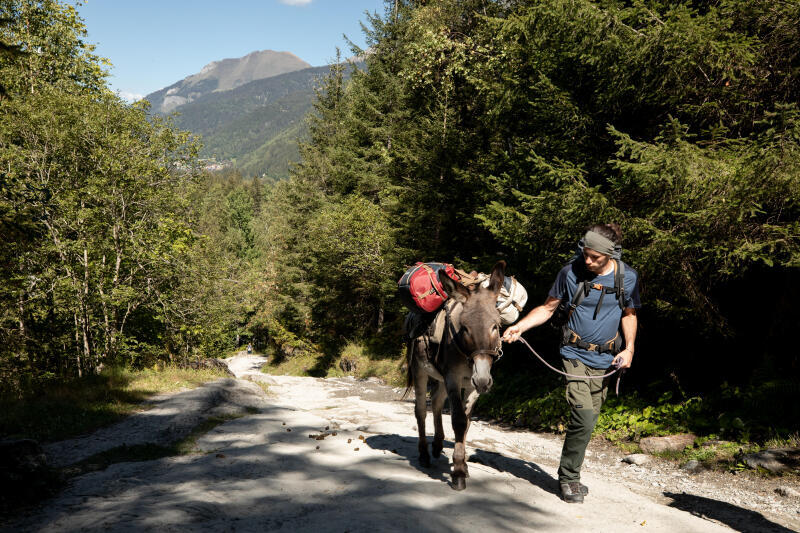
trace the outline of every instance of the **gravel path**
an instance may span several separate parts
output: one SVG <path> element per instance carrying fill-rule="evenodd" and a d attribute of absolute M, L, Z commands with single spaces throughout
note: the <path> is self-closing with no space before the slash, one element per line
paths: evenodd
<path fill-rule="evenodd" d="M 257 386 L 241 379 L 229 386 L 242 392 L 225 396 L 226 409 L 247 409 L 250 414 L 218 426 L 197 441 L 200 453 L 132 463 L 120 463 L 74 478 L 61 494 L 7 526 L 8 531 L 73 531 L 90 530 L 135 531 L 448 531 L 463 529 L 483 531 L 604 532 L 654 532 L 795 531 L 800 525 L 797 502 L 768 492 L 769 480 L 759 493 L 755 478 L 726 475 L 719 479 L 706 472 L 691 477 L 667 462 L 657 461 L 638 467 L 620 464 L 621 453 L 601 442 L 592 442 L 583 478 L 592 491 L 583 505 L 569 505 L 557 499 L 555 473 L 562 440 L 554 436 L 508 430 L 480 421 L 474 422 L 469 432 L 470 475 L 466 491 L 455 492 L 448 487 L 452 432 L 446 419 L 446 456 L 427 469 L 418 465 L 413 402 L 400 399 L 402 391 L 376 383 L 352 380 L 265 376 L 256 370 L 264 361 L 241 355 L 229 361 L 236 376 L 269 384 L 269 396 L 253 401 Z M 47 449 L 51 453 L 74 453 L 75 443 Z M 212 396 L 219 393 L 218 386 L 202 387 Z M 198 403 L 213 411 L 214 401 Z M 145 425 L 135 424 L 142 434 L 149 433 Z"/>

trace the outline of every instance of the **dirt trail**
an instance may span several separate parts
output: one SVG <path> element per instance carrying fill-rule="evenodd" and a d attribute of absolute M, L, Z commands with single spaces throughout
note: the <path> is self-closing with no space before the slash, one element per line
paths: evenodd
<path fill-rule="evenodd" d="M 648 468 L 622 465 L 618 451 L 592 443 L 583 478 L 592 491 L 583 505 L 569 505 L 557 499 L 555 473 L 561 442 L 554 436 L 505 430 L 477 420 L 469 432 L 468 453 L 472 455 L 467 490 L 459 493 L 449 487 L 449 457 L 452 452 L 452 431 L 446 419 L 446 455 L 428 469 L 417 463 L 417 441 L 412 402 L 400 399 L 402 391 L 375 383 L 352 380 L 265 376 L 256 370 L 263 361 L 244 355 L 233 358 L 229 365 L 237 377 L 269 383 L 267 400 L 257 406 L 247 391 L 239 400 L 228 394 L 228 403 L 246 402 L 253 413 L 217 426 L 197 442 L 201 453 L 133 463 L 121 463 L 73 479 L 61 494 L 8 526 L 8 530 L 45 531 L 107 530 L 116 531 L 450 531 L 454 530 L 571 532 L 655 532 L 793 531 L 800 525 L 797 505 L 764 503 L 770 513 L 733 502 L 736 493 L 704 485 L 703 478 L 681 475 L 676 468 L 659 462 Z"/>

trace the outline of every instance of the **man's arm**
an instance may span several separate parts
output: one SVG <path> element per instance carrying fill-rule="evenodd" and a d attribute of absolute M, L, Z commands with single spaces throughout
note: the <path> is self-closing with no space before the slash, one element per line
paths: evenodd
<path fill-rule="evenodd" d="M 541 305 L 535 308 L 522 319 L 515 324 L 507 328 L 504 333 L 503 338 L 504 342 L 513 342 L 519 339 L 522 333 L 532 328 L 543 324 L 549 320 L 558 306 L 560 301 L 558 298 L 548 297 L 546 301 Z"/>
<path fill-rule="evenodd" d="M 621 324 L 624 340 L 625 338 L 625 349 L 614 358 L 614 363 L 618 364 L 619 368 L 630 368 L 635 349 L 634 347 L 638 324 L 638 320 L 635 308 L 628 308 L 624 310 L 621 320 Z"/>

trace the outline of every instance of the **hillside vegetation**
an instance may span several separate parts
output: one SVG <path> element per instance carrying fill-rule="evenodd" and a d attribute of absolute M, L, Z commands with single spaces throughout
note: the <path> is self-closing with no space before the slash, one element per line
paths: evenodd
<path fill-rule="evenodd" d="M 230 90 L 206 93 L 174 109 L 177 114 L 173 119 L 176 126 L 201 137 L 201 157 L 229 161 L 245 175 L 264 177 L 272 180 L 288 178 L 290 161 L 298 161 L 297 141 L 306 133 L 304 117 L 312 109 L 315 85 L 331 71 L 329 66 L 302 69 L 253 81 Z M 155 106 L 158 102 L 158 98 L 151 99 L 155 94 L 147 97 Z"/>
<path fill-rule="evenodd" d="M 394 291 L 405 266 L 418 260 L 438 260 L 486 271 L 501 257 L 529 291 L 531 306 L 540 302 L 586 226 L 597 221 L 618 221 L 625 235 L 623 258 L 641 273 L 643 306 L 635 363 L 623 382 L 624 398 L 612 401 L 599 426 L 621 440 L 688 428 L 702 435 L 760 441 L 790 436 L 800 425 L 797 397 L 800 356 L 786 346 L 786 333 L 796 326 L 800 248 L 800 2 L 729 0 L 710 3 L 613 2 L 602 0 L 387 2 L 387 15 L 366 21 L 370 55 L 350 74 L 343 64 L 334 64 L 316 88 L 307 136 L 288 180 L 244 180 L 238 171 L 208 176 L 195 171 L 197 147 L 167 120 L 148 121 L 145 109 L 123 104 L 107 90 L 101 68 L 71 7 L 52 1 L 2 0 L 12 16 L 2 21 L 0 153 L 3 171 L 0 228 L 5 245 L 0 253 L 0 370 L 6 392 L 95 371 L 105 362 L 145 367 L 157 362 L 223 354 L 243 338 L 267 348 L 276 363 L 302 357 L 307 374 L 326 375 L 346 356 L 402 365 L 400 327 L 404 312 Z M 513 345 L 495 371 L 496 387 L 479 408 L 538 427 L 559 428 L 561 384 Z M 252 134 L 225 136 L 219 151 L 241 143 L 277 162 L 281 148 L 265 138 L 267 117 L 247 123 Z M 527 336 L 540 352 L 555 356 L 556 334 L 542 327 Z M 218 126 L 226 112 L 222 100 L 205 127 Z M 294 110 L 288 91 L 268 105 Z M 254 82 L 231 91 L 256 91 Z"/>

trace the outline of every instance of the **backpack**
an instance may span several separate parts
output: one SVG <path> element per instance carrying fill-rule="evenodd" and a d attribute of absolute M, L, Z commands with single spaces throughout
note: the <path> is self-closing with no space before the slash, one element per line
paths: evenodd
<path fill-rule="evenodd" d="M 554 312 L 550 320 L 550 324 L 557 329 L 565 328 L 572 313 L 577 308 L 593 289 L 601 291 L 600 297 L 593 316 L 595 318 L 606 294 L 614 294 L 621 309 L 625 310 L 625 291 L 624 287 L 625 265 L 621 260 L 612 258 L 615 272 L 614 279 L 614 287 L 606 287 L 586 281 L 578 281 L 577 287 L 571 303 L 565 296 L 560 302 L 558 307 Z M 574 264 L 575 256 L 568 264 Z"/>
<path fill-rule="evenodd" d="M 440 309 L 447 297 L 438 278 L 438 271 L 443 270 L 453 281 L 460 281 L 452 264 L 442 263 L 426 263 L 418 262 L 405 272 L 398 282 L 398 294 L 400 299 L 410 311 L 420 313 L 432 313 Z"/>
<path fill-rule="evenodd" d="M 527 303 L 528 295 L 526 289 L 513 277 L 505 276 L 503 284 L 498 295 L 496 305 L 501 321 L 502 325 L 510 325 L 516 322 L 522 310 Z M 485 288 L 489 286 L 489 281 L 488 277 L 480 285 Z"/>

